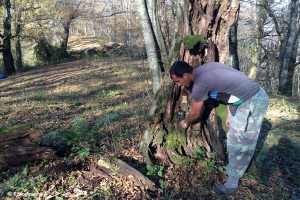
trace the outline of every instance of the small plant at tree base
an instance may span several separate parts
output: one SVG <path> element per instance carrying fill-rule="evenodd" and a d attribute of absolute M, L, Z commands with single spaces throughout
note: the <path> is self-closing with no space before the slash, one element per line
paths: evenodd
<path fill-rule="evenodd" d="M 159 181 L 160 187 L 161 189 L 165 189 L 166 187 L 164 180 L 160 179 Z"/>
<path fill-rule="evenodd" d="M 164 166 L 160 165 L 149 166 L 148 164 L 147 168 L 147 172 L 146 175 L 154 176 L 158 176 L 159 178 L 158 182 L 159 184 L 160 189 L 163 191 L 163 199 L 167 200 L 172 199 L 168 192 L 166 187 L 165 178 L 163 176 L 164 170 Z"/>
<path fill-rule="evenodd" d="M 147 172 L 146 175 L 155 176 L 161 177 L 159 179 L 159 185 L 162 190 L 166 189 L 165 188 L 165 184 L 163 176 L 164 168 L 163 166 L 159 165 L 149 166 L 149 165 L 145 168 L 147 168 Z"/>
<path fill-rule="evenodd" d="M 195 157 L 193 158 L 187 158 L 183 159 L 182 163 L 184 164 L 188 164 L 187 165 L 192 163 L 198 160 L 200 160 L 204 158 L 206 154 L 206 150 L 205 148 L 201 146 L 197 146 L 194 151 Z"/>
<path fill-rule="evenodd" d="M 199 160 L 204 158 L 206 154 L 206 149 L 205 148 L 201 146 L 197 146 L 195 149 L 195 159 Z"/>
<path fill-rule="evenodd" d="M 164 176 L 163 175 L 163 173 L 164 167 L 162 166 L 155 165 L 153 166 L 149 166 L 149 165 L 145 168 L 147 168 L 147 173 L 146 175 L 156 176 L 156 175 L 160 177 Z"/>
<path fill-rule="evenodd" d="M 211 158 L 205 158 L 204 161 L 206 168 L 206 172 L 209 173 L 212 171 L 213 171 L 214 167 L 215 167 L 215 163 L 216 155 L 213 153 Z"/>

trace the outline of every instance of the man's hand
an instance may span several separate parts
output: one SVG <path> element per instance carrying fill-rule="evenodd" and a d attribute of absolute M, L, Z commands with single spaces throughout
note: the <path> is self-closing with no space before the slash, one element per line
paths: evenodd
<path fill-rule="evenodd" d="M 192 103 L 191 110 L 187 117 L 183 120 L 179 122 L 180 126 L 185 130 L 200 117 L 203 107 L 204 103 L 205 102 L 201 101 L 197 102 L 193 100 L 192 99 Z"/>
<path fill-rule="evenodd" d="M 229 120 L 229 116 L 227 114 L 226 119 L 225 125 L 229 128 L 230 126 Z"/>
<path fill-rule="evenodd" d="M 182 129 L 186 130 L 188 127 L 188 126 L 185 120 L 181 120 L 183 121 L 179 121 L 181 122 L 179 123 Z"/>

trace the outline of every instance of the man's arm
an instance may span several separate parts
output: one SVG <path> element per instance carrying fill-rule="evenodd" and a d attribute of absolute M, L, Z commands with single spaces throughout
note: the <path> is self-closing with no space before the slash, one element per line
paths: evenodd
<path fill-rule="evenodd" d="M 200 115 L 201 115 L 204 103 L 204 101 L 197 101 L 199 102 L 192 100 L 191 110 L 187 117 L 185 118 L 187 119 L 185 119 L 180 122 L 180 126 L 184 129 L 188 128 L 188 127 L 198 119 L 199 119 Z"/>
<path fill-rule="evenodd" d="M 229 105 L 227 105 L 227 112 L 225 124 L 228 128 L 230 127 L 229 120 L 230 112 Z"/>

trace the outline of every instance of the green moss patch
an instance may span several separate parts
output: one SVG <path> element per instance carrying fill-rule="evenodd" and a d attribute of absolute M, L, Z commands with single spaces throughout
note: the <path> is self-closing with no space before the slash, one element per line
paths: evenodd
<path fill-rule="evenodd" d="M 187 36 L 182 39 L 182 42 L 186 45 L 184 46 L 188 49 L 192 49 L 198 44 L 202 44 L 200 45 L 207 44 L 207 42 L 204 36 L 200 35 L 194 35 L 192 36 Z"/>

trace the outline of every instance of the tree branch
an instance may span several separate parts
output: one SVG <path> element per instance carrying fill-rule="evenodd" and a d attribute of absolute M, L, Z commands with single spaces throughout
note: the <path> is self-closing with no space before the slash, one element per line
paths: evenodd
<path fill-rule="evenodd" d="M 270 7 L 270 6 L 268 2 L 267 1 L 264 5 L 264 7 L 267 12 L 272 19 L 275 25 L 275 28 L 277 33 L 280 38 L 282 37 L 282 31 L 280 27 L 276 17 L 273 11 Z"/>
<path fill-rule="evenodd" d="M 113 13 L 109 15 L 97 16 L 97 18 L 102 18 L 111 17 L 115 15 L 126 13 L 130 12 L 128 11 L 119 11 L 114 13 Z"/>

